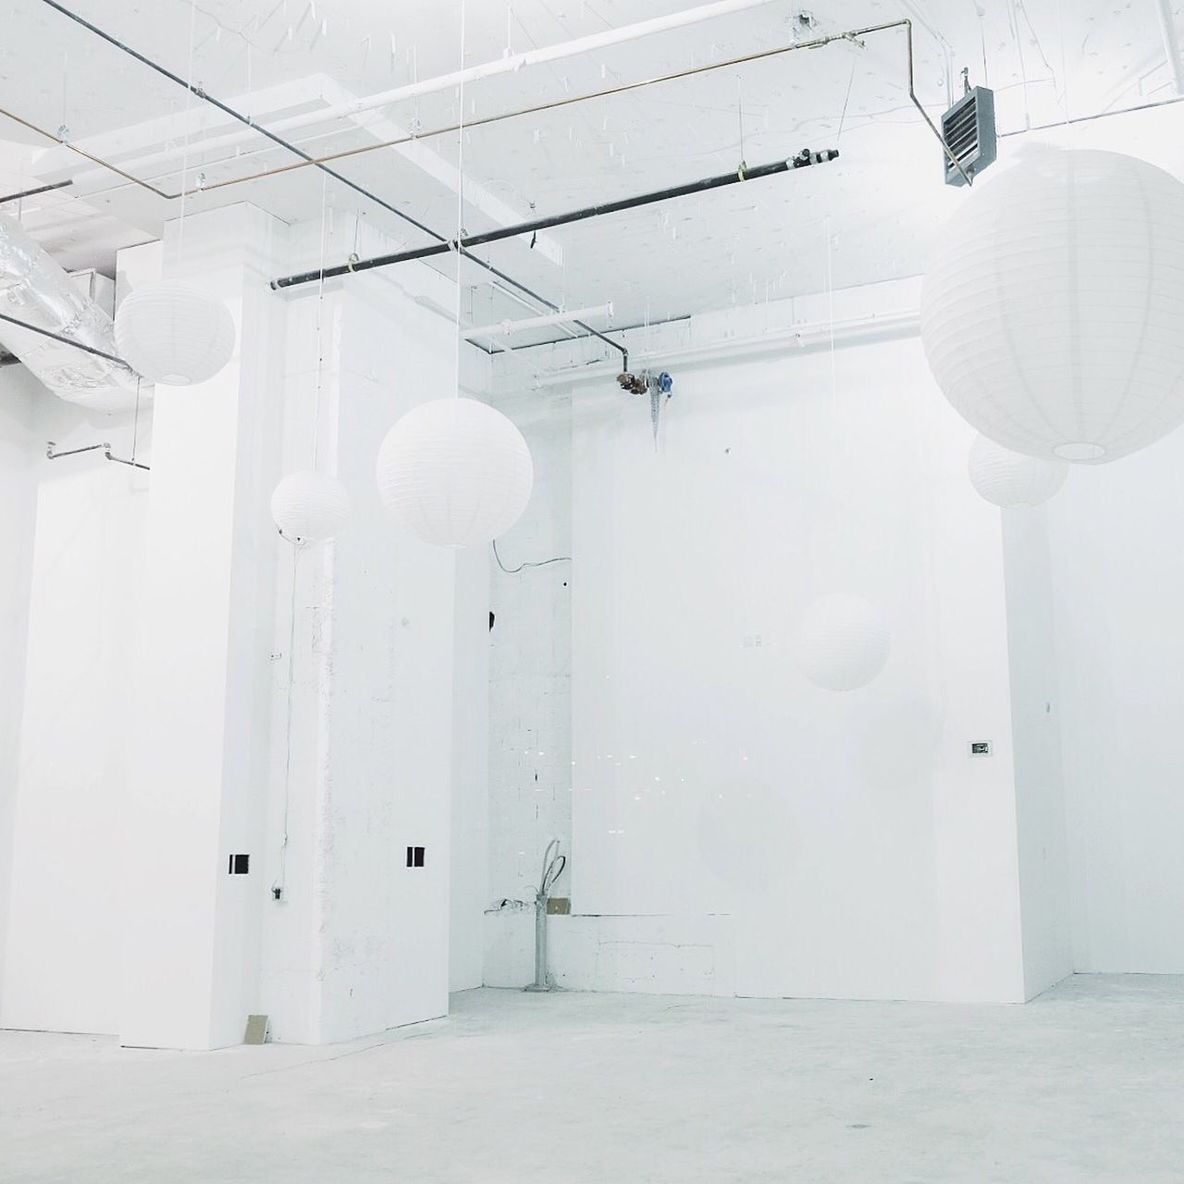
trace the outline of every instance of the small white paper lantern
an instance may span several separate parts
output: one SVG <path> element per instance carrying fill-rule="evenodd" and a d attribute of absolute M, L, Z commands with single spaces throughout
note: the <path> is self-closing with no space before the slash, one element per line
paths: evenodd
<path fill-rule="evenodd" d="M 859 596 L 837 593 L 821 597 L 810 605 L 804 614 L 798 631 L 797 652 L 799 665 L 806 677 L 822 688 L 837 691 L 851 691 L 870 683 L 884 668 L 890 652 L 891 638 L 884 616 L 876 606 Z"/>
<path fill-rule="evenodd" d="M 1045 502 L 1059 491 L 1068 477 L 1069 466 L 1066 462 L 1042 460 L 1008 450 L 979 434 L 971 446 L 968 462 L 969 477 L 976 491 L 987 501 L 1002 508 L 1030 508 Z"/>
<path fill-rule="evenodd" d="M 952 218 L 923 287 L 920 334 L 936 381 L 955 409 L 977 430 L 1008 449 L 1044 459 L 1094 463 L 1111 461 L 1145 447 L 1184 421 L 1184 190 L 1179 180 L 1146 162 L 1112 152 L 1051 150 L 1025 159 L 978 185 Z"/>
<path fill-rule="evenodd" d="M 236 333 L 232 316 L 224 303 L 178 281 L 162 281 L 137 288 L 122 302 L 115 317 L 115 338 L 121 356 L 144 378 L 156 384 L 183 386 L 203 382 L 218 373 L 229 361 L 234 351 Z"/>
<path fill-rule="evenodd" d="M 529 499 L 533 482 L 533 468 L 529 449 L 520 431 L 506 416 L 488 405 L 468 398 L 447 398 L 424 403 L 403 416 L 389 431 L 379 450 L 376 477 L 382 501 L 397 521 L 425 542 L 443 546 L 461 547 L 490 542 L 508 529 L 519 518 Z"/>
<path fill-rule="evenodd" d="M 283 536 L 291 542 L 316 543 L 331 539 L 346 521 L 351 511 L 351 501 L 348 491 L 341 481 L 330 475 L 311 470 L 301 470 L 284 477 L 275 488 L 271 500 L 272 517 Z"/>

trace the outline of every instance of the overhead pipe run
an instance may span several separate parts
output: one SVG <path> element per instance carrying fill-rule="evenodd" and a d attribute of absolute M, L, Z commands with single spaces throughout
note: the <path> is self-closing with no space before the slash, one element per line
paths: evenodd
<path fill-rule="evenodd" d="M 514 320 L 508 319 L 492 324 L 469 327 L 463 330 L 463 336 L 469 340 L 484 338 L 492 340 L 504 351 L 512 353 L 512 348 L 507 342 L 496 339 L 507 337 L 513 334 L 546 327 L 568 325 L 589 318 L 602 315 L 611 317 L 613 313 L 612 302 L 600 306 L 584 308 L 541 316 Z"/>
<path fill-rule="evenodd" d="M 416 228 L 449 249 L 446 238 L 365 188 L 318 161 L 306 152 L 227 104 L 208 94 L 202 87 L 184 79 L 54 0 L 41 1 L 101 39 L 240 123 L 252 129 L 372 202 Z M 559 306 L 486 261 L 466 253 L 461 246 L 459 251 L 478 266 L 553 312 L 562 311 Z M 21 123 L 78 152 L 82 155 L 160 196 L 171 199 L 185 194 L 169 195 L 146 182 L 130 176 L 115 166 L 99 160 L 61 138 L 14 116 Z M 627 365 L 627 351 L 620 345 L 589 325 L 578 321 L 580 327 L 619 352 Z"/>
<path fill-rule="evenodd" d="M 839 154 L 836 148 L 820 152 L 804 150 L 792 158 L 708 178 L 686 184 L 542 218 L 443 243 L 360 259 L 354 258 L 343 264 L 279 278 L 271 282 L 271 289 L 279 290 L 382 267 L 441 255 L 455 249 L 466 253 L 472 248 L 535 232 L 751 181 L 834 160 Z"/>

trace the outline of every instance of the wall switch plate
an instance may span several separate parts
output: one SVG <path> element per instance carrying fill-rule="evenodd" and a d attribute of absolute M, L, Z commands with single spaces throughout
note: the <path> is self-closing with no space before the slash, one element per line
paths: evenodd
<path fill-rule="evenodd" d="M 969 743 L 969 752 L 971 756 L 979 757 L 992 755 L 992 745 L 990 741 L 977 741 Z"/>

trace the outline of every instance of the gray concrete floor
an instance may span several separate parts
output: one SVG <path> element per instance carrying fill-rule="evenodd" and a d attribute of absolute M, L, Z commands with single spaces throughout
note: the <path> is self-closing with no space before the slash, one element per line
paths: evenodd
<path fill-rule="evenodd" d="M 457 995 L 450 1019 L 331 1049 L 272 1046 L 199 1054 L 122 1050 L 107 1038 L 0 1032 L 0 1182 L 369 1184 L 375 1182 L 605 1184 L 720 1182 L 1060 1184 L 1145 1184 L 1184 1181 L 1184 978 L 1078 976 L 1024 1007 L 736 1000 L 583 994 L 530 995 L 489 989 Z"/>

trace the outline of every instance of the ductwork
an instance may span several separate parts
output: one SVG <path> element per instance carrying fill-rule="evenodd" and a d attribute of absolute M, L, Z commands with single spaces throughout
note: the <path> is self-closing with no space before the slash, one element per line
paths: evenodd
<path fill-rule="evenodd" d="M 109 353 L 116 353 L 113 321 L 107 313 L 74 286 L 66 272 L 12 219 L 0 214 L 0 311 L 19 319 Z M 5 322 L 0 322 L 0 342 L 14 355 L 53 393 L 64 399 L 96 411 L 109 412 L 130 409 L 135 403 L 138 376 L 129 368 Z"/>

